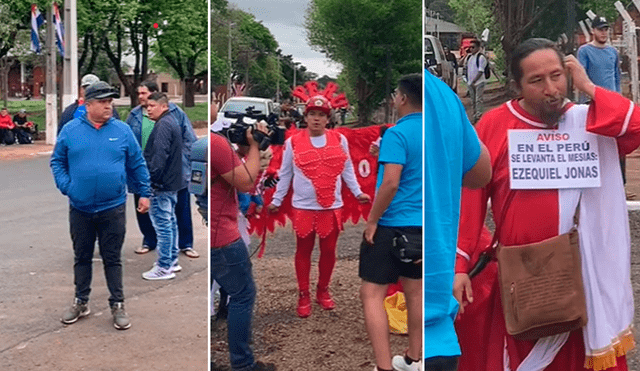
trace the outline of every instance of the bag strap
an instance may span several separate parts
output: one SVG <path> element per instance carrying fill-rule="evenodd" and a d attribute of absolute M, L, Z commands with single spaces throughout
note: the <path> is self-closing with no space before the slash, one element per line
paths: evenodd
<path fill-rule="evenodd" d="M 511 204 L 515 195 L 514 191 L 510 188 L 509 193 L 502 209 L 502 217 L 499 223 L 496 223 L 496 226 L 493 237 L 491 242 L 489 251 L 481 253 L 476 263 L 469 273 L 469 277 L 472 278 L 480 273 L 488 263 L 491 260 L 495 257 L 496 252 L 499 241 L 499 237 L 501 232 L 501 228 L 504 223 L 507 211 Z M 573 215 L 573 228 L 577 228 L 579 225 L 579 213 L 582 194 L 582 190 L 580 190 L 579 200 Z M 499 159 L 496 163 L 502 160 L 502 158 L 506 156 L 508 147 L 508 140 L 506 140 Z"/>

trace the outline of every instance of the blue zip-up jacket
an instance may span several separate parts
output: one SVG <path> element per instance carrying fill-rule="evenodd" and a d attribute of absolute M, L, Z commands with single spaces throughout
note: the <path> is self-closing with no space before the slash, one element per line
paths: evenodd
<path fill-rule="evenodd" d="M 151 193 L 148 169 L 140 148 L 130 128 L 123 122 L 112 117 L 97 130 L 85 115 L 73 120 L 66 124 L 57 139 L 50 164 L 57 188 L 68 197 L 72 207 L 87 213 L 95 213 L 107 210 L 125 204 L 127 195 L 125 187 L 128 178 L 144 197 L 150 197 Z"/>
<path fill-rule="evenodd" d="M 184 145 L 182 149 L 182 174 L 186 185 L 190 181 L 191 174 L 190 157 L 192 145 L 197 139 L 191 123 L 186 113 L 175 104 L 171 102 L 169 104 L 169 111 L 180 126 Z M 141 144 L 141 131 L 143 115 L 142 110 L 142 106 L 138 105 L 129 114 L 126 123 L 130 126 L 139 145 Z M 138 193 L 131 182 L 127 182 L 129 192 Z"/>

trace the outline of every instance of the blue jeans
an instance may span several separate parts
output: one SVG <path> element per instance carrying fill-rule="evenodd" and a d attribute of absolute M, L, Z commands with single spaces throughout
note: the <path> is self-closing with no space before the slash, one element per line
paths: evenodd
<path fill-rule="evenodd" d="M 187 187 L 177 192 L 177 201 L 175 210 L 178 226 L 178 247 L 182 250 L 193 248 L 193 228 L 191 216 L 191 203 L 190 194 Z M 137 210 L 138 201 L 141 196 L 138 194 L 134 194 L 134 209 L 136 209 L 136 216 L 140 230 L 143 235 L 143 245 L 148 246 L 152 250 L 156 249 L 157 241 L 156 232 L 151 221 L 148 213 L 140 214 Z"/>
<path fill-rule="evenodd" d="M 157 246 L 158 258 L 157 262 L 160 267 L 166 269 L 170 268 L 177 259 L 178 254 L 177 239 L 178 232 L 175 211 L 177 200 L 177 191 L 154 191 L 150 201 L 150 208 L 149 212 L 157 237 Z"/>
<path fill-rule="evenodd" d="M 211 248 L 211 282 L 216 281 L 228 294 L 230 298 L 228 306 L 228 339 L 230 355 L 230 362 L 233 370 L 252 370 L 255 366 L 253 353 L 249 345 L 251 334 L 251 324 L 256 292 L 254 281 L 252 275 L 252 265 L 246 247 L 243 240 L 239 239 L 229 245 L 219 248 Z"/>

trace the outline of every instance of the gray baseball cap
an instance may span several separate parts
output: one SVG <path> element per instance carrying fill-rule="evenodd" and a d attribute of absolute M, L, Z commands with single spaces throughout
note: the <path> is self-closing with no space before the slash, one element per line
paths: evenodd
<path fill-rule="evenodd" d="M 84 75 L 81 80 L 81 87 L 86 88 L 90 85 L 101 80 L 96 75 L 90 74 L 86 74 L 88 75 Z"/>
<path fill-rule="evenodd" d="M 93 100 L 109 98 L 119 98 L 119 93 L 114 89 L 107 83 L 102 81 L 98 81 L 86 87 L 85 96 L 85 101 Z"/>

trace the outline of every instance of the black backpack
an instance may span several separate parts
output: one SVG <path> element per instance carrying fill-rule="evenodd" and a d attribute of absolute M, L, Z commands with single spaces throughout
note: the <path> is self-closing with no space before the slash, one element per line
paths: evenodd
<path fill-rule="evenodd" d="M 18 130 L 16 135 L 18 143 L 21 144 L 29 144 L 33 143 L 33 139 L 30 133 L 26 132 L 22 130 Z"/>
<path fill-rule="evenodd" d="M 484 70 L 484 75 L 487 80 L 488 78 L 489 80 L 491 73 L 489 62 L 487 58 L 482 53 L 478 53 L 478 57 L 476 59 L 476 67 L 479 68 L 479 60 L 480 56 L 483 56 L 485 59 L 487 63 Z"/>

